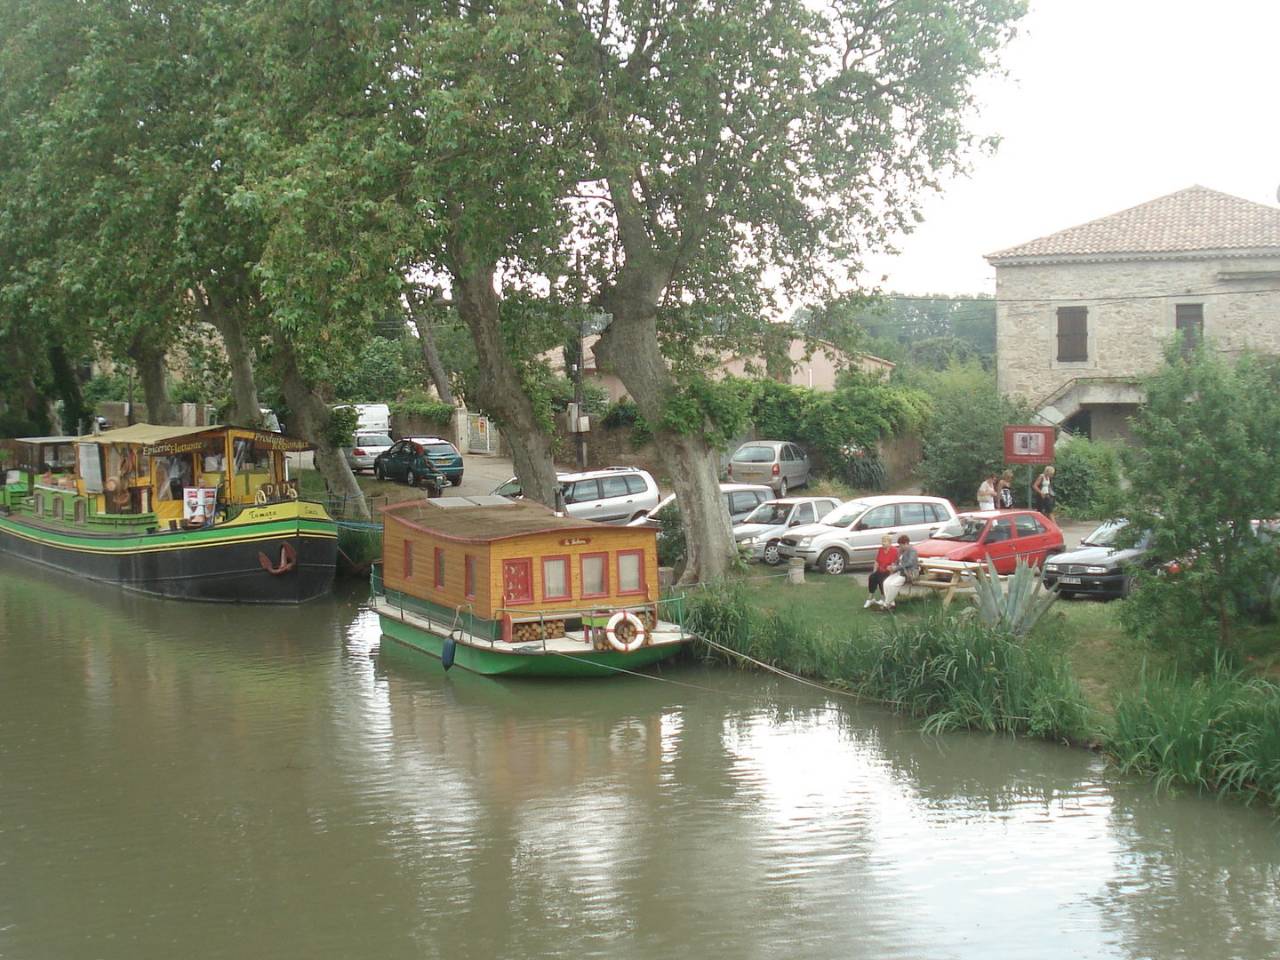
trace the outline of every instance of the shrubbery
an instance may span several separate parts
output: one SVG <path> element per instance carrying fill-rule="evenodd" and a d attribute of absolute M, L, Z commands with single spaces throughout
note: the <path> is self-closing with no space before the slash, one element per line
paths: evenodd
<path fill-rule="evenodd" d="M 1108 516 L 1114 508 L 1120 485 L 1120 452 L 1116 446 L 1109 443 L 1078 438 L 1059 437 L 1055 450 L 1055 473 L 1053 484 L 1058 507 L 1070 516 L 1094 518 Z"/>
<path fill-rule="evenodd" d="M 440 426 L 447 426 L 451 421 L 455 413 L 455 406 L 420 392 L 416 392 L 407 395 L 389 405 L 392 414 L 415 417 Z"/>

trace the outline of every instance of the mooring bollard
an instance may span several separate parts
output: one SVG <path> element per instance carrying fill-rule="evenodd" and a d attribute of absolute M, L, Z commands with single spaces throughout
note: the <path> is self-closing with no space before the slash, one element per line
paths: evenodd
<path fill-rule="evenodd" d="M 805 581 L 805 562 L 802 558 L 794 557 L 789 560 L 788 577 L 789 584 L 803 584 Z"/>

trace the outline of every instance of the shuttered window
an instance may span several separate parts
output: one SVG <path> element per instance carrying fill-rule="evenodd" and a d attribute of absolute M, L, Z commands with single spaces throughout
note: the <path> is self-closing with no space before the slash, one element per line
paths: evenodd
<path fill-rule="evenodd" d="M 1058 332 L 1058 362 L 1079 362 L 1088 360 L 1088 350 L 1087 307 L 1060 307 L 1057 312 Z"/>
<path fill-rule="evenodd" d="M 1184 354 L 1191 353 L 1203 339 L 1203 304 L 1179 304 L 1175 305 L 1176 317 L 1175 321 L 1177 331 L 1182 335 L 1181 346 Z"/>

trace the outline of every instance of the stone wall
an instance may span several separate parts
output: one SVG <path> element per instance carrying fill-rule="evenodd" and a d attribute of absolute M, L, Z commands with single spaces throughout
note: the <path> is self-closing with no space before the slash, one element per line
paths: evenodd
<path fill-rule="evenodd" d="M 1175 306 L 1180 303 L 1203 303 L 1204 335 L 1214 348 L 1231 355 L 1246 348 L 1280 354 L 1280 293 L 1270 292 L 1280 288 L 1280 258 L 1214 259 L 997 266 L 997 389 L 1038 404 L 1077 377 L 1135 378 L 1154 372 L 1162 361 L 1162 350 L 1175 331 Z M 1070 363 L 1057 361 L 1057 307 L 1081 305 L 1088 308 L 1088 360 Z"/>

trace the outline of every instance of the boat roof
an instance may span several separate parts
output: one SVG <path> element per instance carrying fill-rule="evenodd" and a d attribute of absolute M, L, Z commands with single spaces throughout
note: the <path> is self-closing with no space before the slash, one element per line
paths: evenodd
<path fill-rule="evenodd" d="M 72 443 L 76 442 L 79 438 L 75 436 L 47 436 L 43 437 L 31 437 L 15 438 L 15 442 L 36 445 L 47 445 Z"/>
<path fill-rule="evenodd" d="M 280 449 L 291 450 L 309 450 L 311 445 L 304 441 L 273 431 L 241 427 L 231 424 L 221 424 L 198 426 L 155 425 L 146 423 L 136 423 L 129 426 L 71 439 L 83 443 L 95 443 L 103 445 L 132 444 L 148 447 L 201 434 L 224 433 L 229 430 L 249 431 Z M 150 451 L 155 452 L 173 452 L 169 451 Z"/>
<path fill-rule="evenodd" d="M 557 514 L 542 504 L 527 500 L 508 500 L 498 497 L 454 497 L 431 500 L 413 500 L 383 508 L 384 516 L 449 540 L 478 543 L 498 541 L 536 533 L 612 529 L 634 531 L 641 528 L 612 527 L 595 522 Z"/>

